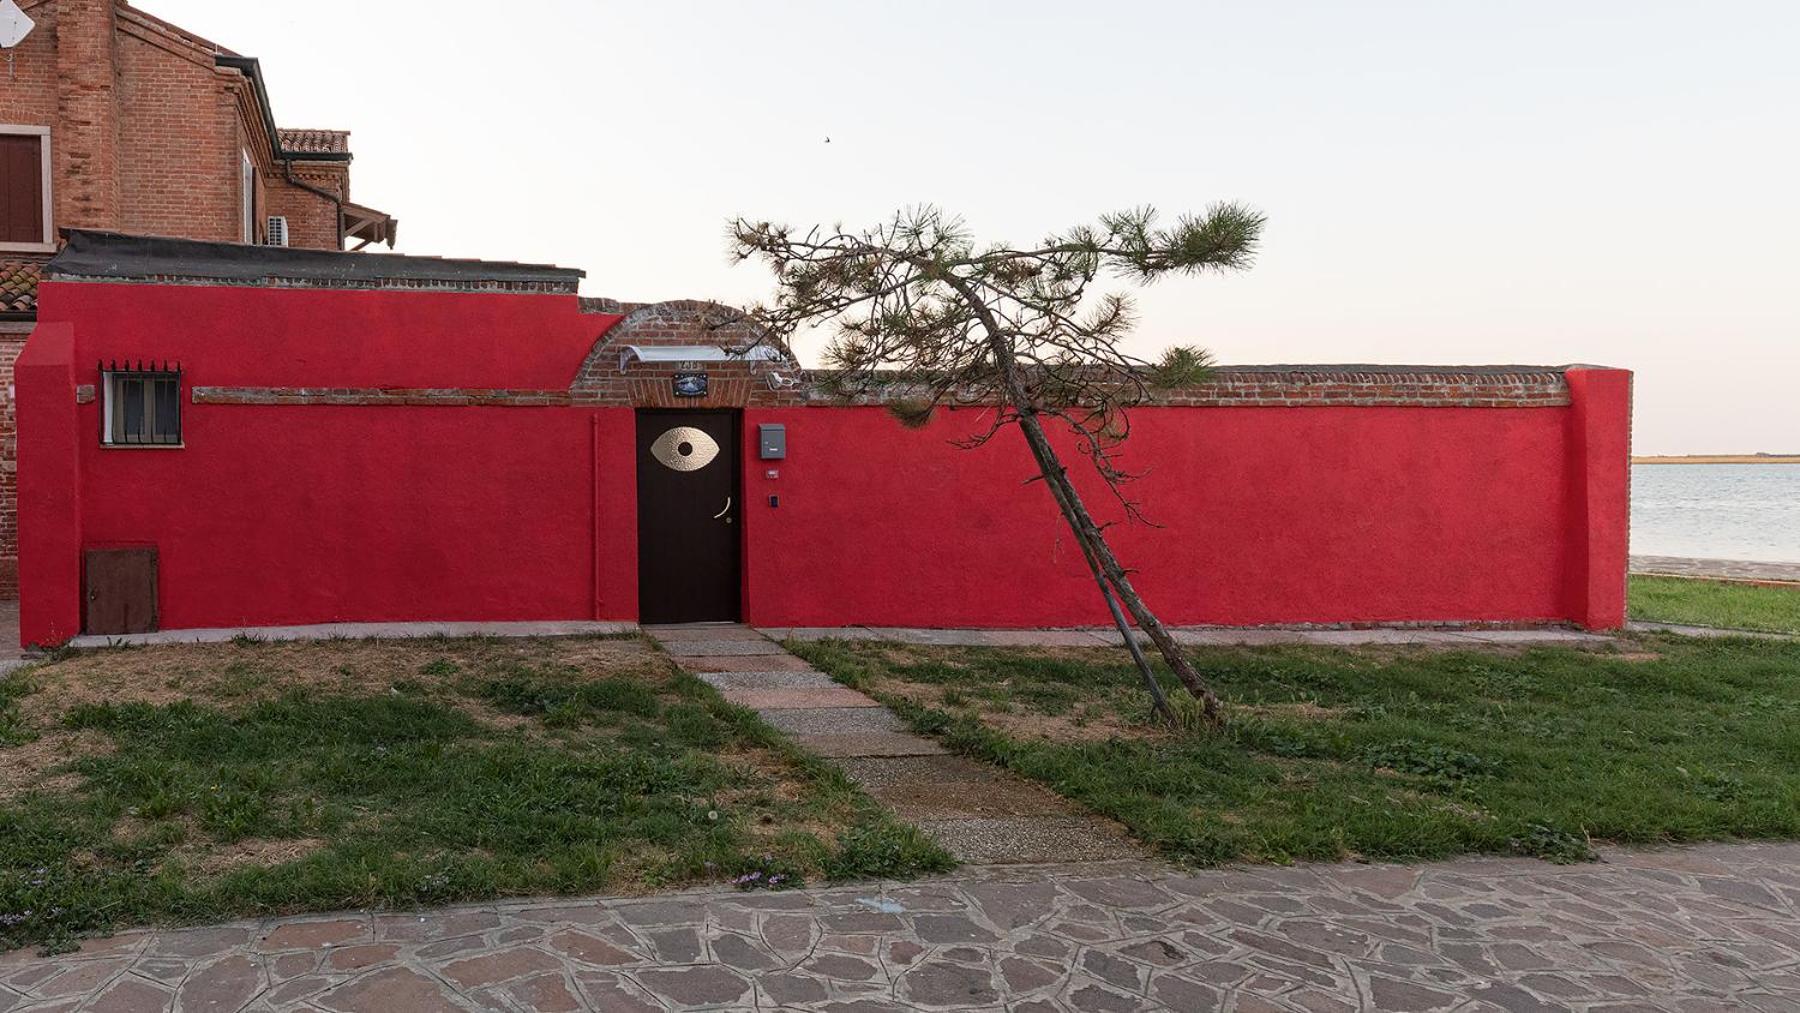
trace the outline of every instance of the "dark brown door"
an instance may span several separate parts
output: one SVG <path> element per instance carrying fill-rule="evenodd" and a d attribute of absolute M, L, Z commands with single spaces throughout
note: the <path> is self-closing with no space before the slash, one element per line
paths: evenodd
<path fill-rule="evenodd" d="M 641 621 L 647 623 L 734 621 L 740 617 L 740 516 L 738 416 L 733 412 L 643 410 L 637 416 L 639 564 Z"/>
<path fill-rule="evenodd" d="M 85 593 L 84 631 L 91 634 L 122 634 L 147 632 L 157 629 L 157 550 L 153 548 L 91 549 L 84 553 Z"/>

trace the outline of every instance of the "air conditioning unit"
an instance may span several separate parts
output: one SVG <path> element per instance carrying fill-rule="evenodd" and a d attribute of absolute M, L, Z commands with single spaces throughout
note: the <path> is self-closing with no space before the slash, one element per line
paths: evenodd
<path fill-rule="evenodd" d="M 287 247 L 289 242 L 288 219 L 284 216 L 269 216 L 267 219 L 265 245 L 272 246 Z"/>

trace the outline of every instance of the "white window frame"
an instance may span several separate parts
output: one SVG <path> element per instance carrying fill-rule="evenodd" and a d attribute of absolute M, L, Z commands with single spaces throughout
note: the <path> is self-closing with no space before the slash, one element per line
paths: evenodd
<path fill-rule="evenodd" d="M 0 124 L 0 134 L 35 136 L 40 137 L 42 213 L 42 241 L 37 243 L 0 242 L 0 252 L 54 252 L 56 248 L 54 228 L 54 207 L 52 187 L 53 168 L 51 150 L 51 131 L 49 127 L 25 125 Z"/>
<path fill-rule="evenodd" d="M 129 449 L 181 449 L 185 447 L 185 431 L 180 402 L 182 389 L 180 372 L 165 370 L 120 370 L 101 370 L 100 392 L 102 407 L 101 445 L 106 448 Z M 174 442 L 119 442 L 114 440 L 116 403 L 114 392 L 117 379 L 139 377 L 163 377 L 173 375 L 176 381 L 176 425 L 179 438 Z M 147 384 L 145 395 L 146 401 L 154 396 Z"/>
<path fill-rule="evenodd" d="M 240 149 L 241 161 L 240 177 L 243 244 L 256 244 L 255 192 L 256 168 L 249 151 Z"/>

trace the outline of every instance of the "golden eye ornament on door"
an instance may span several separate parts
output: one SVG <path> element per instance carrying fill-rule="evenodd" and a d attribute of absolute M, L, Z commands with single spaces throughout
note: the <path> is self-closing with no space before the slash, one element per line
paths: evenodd
<path fill-rule="evenodd" d="M 649 448 L 651 456 L 659 463 L 673 470 L 683 472 L 697 471 L 709 464 L 719 455 L 720 448 L 714 439 L 703 430 L 692 427 L 681 426 L 672 428 L 659 435 Z"/>

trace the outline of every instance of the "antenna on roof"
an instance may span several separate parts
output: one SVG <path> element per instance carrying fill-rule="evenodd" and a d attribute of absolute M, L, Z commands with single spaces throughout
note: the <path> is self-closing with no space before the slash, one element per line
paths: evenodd
<path fill-rule="evenodd" d="M 14 0 L 0 0 L 0 49 L 6 52 L 9 80 L 13 77 L 14 48 L 27 37 L 35 27 L 35 22 L 27 16 Z"/>

